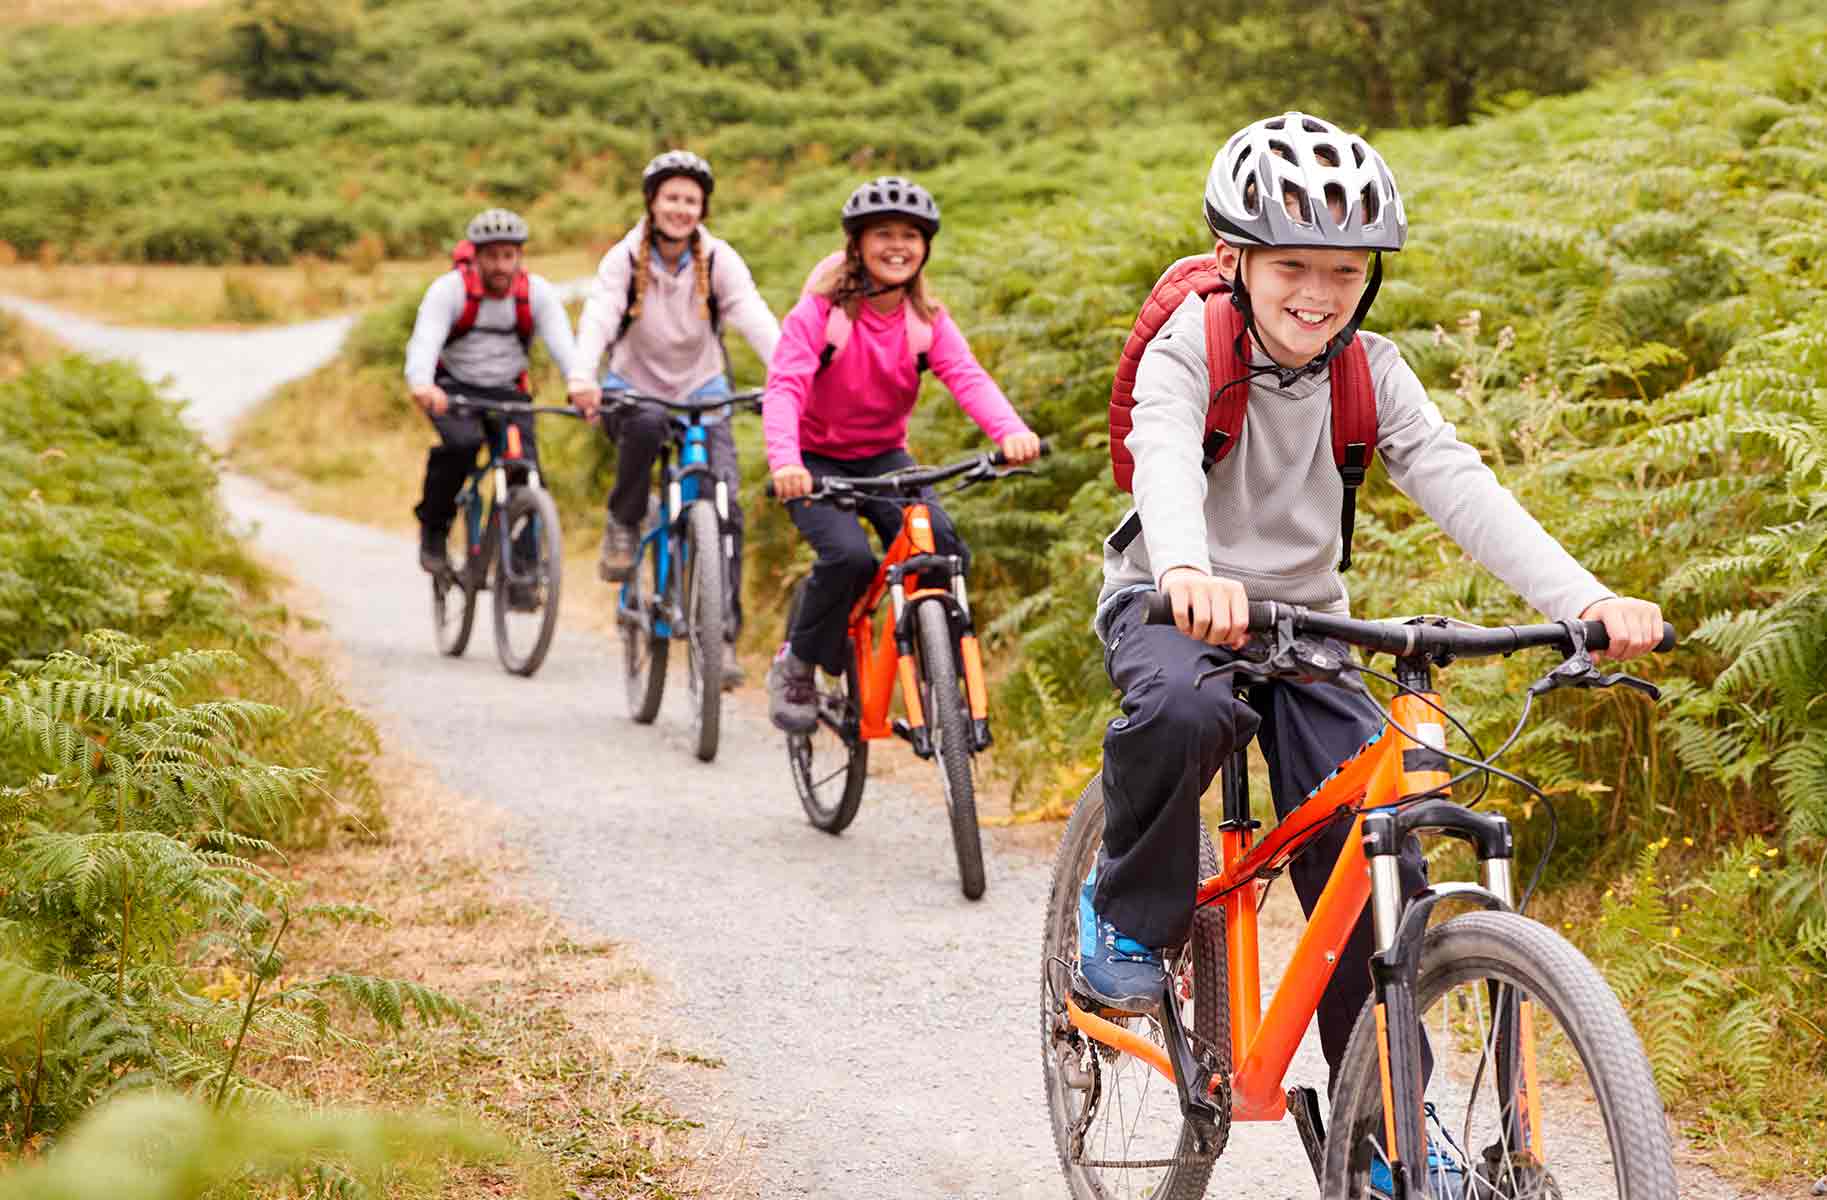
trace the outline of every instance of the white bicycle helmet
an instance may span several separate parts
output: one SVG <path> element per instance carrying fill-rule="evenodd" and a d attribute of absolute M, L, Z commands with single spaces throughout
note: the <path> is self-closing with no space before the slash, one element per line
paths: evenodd
<path fill-rule="evenodd" d="M 687 150 L 671 150 L 659 154 L 648 163 L 643 172 L 642 185 L 645 197 L 650 202 L 660 186 L 667 179 L 680 176 L 691 178 L 699 184 L 707 202 L 714 188 L 714 177 L 710 166 L 704 158 Z"/>
<path fill-rule="evenodd" d="M 1204 211 L 1214 235 L 1236 247 L 1263 246 L 1394 251 L 1402 249 L 1407 233 L 1406 216 L 1394 178 L 1383 158 L 1363 139 L 1306 113 L 1290 112 L 1251 123 L 1233 135 L 1213 160 L 1204 191 Z"/>
<path fill-rule="evenodd" d="M 481 212 L 470 221 L 466 230 L 466 239 L 477 247 L 493 243 L 505 243 L 524 244 L 528 239 L 528 228 L 525 222 L 518 214 L 506 209 L 493 208 Z"/>
<path fill-rule="evenodd" d="M 871 219 L 884 216 L 900 216 L 911 220 L 930 241 L 940 229 L 940 212 L 935 200 L 926 189 L 906 178 L 897 176 L 883 176 L 859 186 L 846 201 L 841 212 L 841 223 L 845 233 L 853 236 Z"/>

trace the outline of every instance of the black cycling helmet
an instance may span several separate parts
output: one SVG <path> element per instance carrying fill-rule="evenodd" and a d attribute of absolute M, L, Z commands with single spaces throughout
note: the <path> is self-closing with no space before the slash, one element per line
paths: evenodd
<path fill-rule="evenodd" d="M 931 194 L 922 187 L 903 177 L 883 176 L 862 185 L 853 192 L 842 208 L 840 222 L 847 235 L 854 236 L 873 219 L 886 216 L 899 216 L 911 220 L 929 241 L 940 229 L 940 211 Z"/>
<path fill-rule="evenodd" d="M 683 150 L 671 150 L 654 157 L 643 170 L 642 183 L 645 200 L 650 206 L 659 188 L 668 179 L 682 176 L 695 180 L 700 186 L 704 195 L 704 207 L 707 213 L 709 200 L 714 188 L 714 177 L 708 162 L 698 154 Z"/>

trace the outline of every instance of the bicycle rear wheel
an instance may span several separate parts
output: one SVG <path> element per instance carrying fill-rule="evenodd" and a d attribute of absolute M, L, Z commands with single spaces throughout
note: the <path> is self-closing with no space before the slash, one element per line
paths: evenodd
<path fill-rule="evenodd" d="M 847 646 L 844 673 L 832 677 L 821 670 L 816 673 L 818 724 L 809 734 L 787 734 L 787 754 L 802 807 L 813 826 L 834 835 L 843 831 L 857 815 L 867 775 L 868 743 L 860 737 L 860 696 L 857 666 L 853 654 Z M 794 586 L 788 606 L 787 629 L 789 638 L 806 585 L 804 578 Z"/>
<path fill-rule="evenodd" d="M 627 703 L 633 720 L 644 725 L 654 721 L 660 708 L 666 680 L 669 640 L 652 632 L 657 600 L 658 562 L 666 544 L 662 537 L 641 542 L 632 569 L 619 594 L 617 621 L 621 637 Z"/>
<path fill-rule="evenodd" d="M 685 528 L 685 556 L 680 578 L 681 608 L 687 618 L 688 681 L 696 757 L 707 763 L 715 758 L 719 743 L 725 608 L 721 530 L 715 506 L 710 500 L 697 500 L 688 507 Z"/>
<path fill-rule="evenodd" d="M 1079 957 L 1080 889 L 1096 864 L 1103 839 L 1105 799 L 1100 775 L 1092 778 L 1075 807 L 1056 857 L 1045 918 L 1041 998 L 1042 1065 L 1049 1114 L 1062 1170 L 1075 1200 L 1194 1200 L 1202 1195 L 1229 1134 L 1229 1094 L 1223 1087 L 1214 1096 L 1219 1112 L 1218 1122 L 1188 1121 L 1181 1113 L 1174 1085 L 1137 1057 L 1112 1051 L 1078 1032 L 1067 1020 L 1064 1004 Z M 1207 1070 L 1228 1082 L 1231 1067 L 1226 950 L 1221 909 L 1210 907 L 1196 911 L 1188 940 L 1165 959 L 1181 1005 L 1181 1017 Z M 1159 1019 L 1150 1015 L 1111 1019 L 1158 1046 L 1166 1044 Z M 1218 861 L 1210 841 L 1202 828 L 1199 851 L 1200 874 L 1216 874 Z"/>
<path fill-rule="evenodd" d="M 1599 973 L 1570 943 L 1548 928 L 1515 913 L 1475 911 L 1430 928 L 1423 943 L 1415 1000 L 1434 1060 L 1426 1095 L 1427 1133 L 1436 1150 L 1425 1167 L 1432 1196 L 1462 1194 L 1469 1200 L 1557 1200 L 1561 1197 L 1674 1200 L 1677 1190 L 1665 1117 L 1643 1049 L 1623 1009 Z M 1335 1103 L 1325 1156 L 1326 1196 L 1378 1197 L 1371 1172 L 1382 1170 L 1383 1089 L 1373 1007 L 1367 1004 L 1352 1033 L 1334 1088 Z M 1448 1157 L 1463 1170 L 1464 1185 L 1453 1179 Z M 1522 1053 L 1533 1042 L 1533 1068 Z"/>
<path fill-rule="evenodd" d="M 525 484 L 510 489 L 504 512 L 494 597 L 494 616 L 497 654 L 502 666 L 511 673 L 530 677 L 543 663 L 555 631 L 562 580 L 558 513 L 549 492 Z"/>
<path fill-rule="evenodd" d="M 956 640 L 945 605 L 937 600 L 921 600 L 915 611 L 923 711 L 942 781 L 963 894 L 973 900 L 981 898 L 986 885 L 982 846 L 974 799 L 973 748 L 968 704 L 959 680 Z"/>
<path fill-rule="evenodd" d="M 467 510 L 461 507 L 446 537 L 448 571 L 430 575 L 431 607 L 436 642 L 440 653 L 457 658 L 465 653 L 472 631 L 476 605 L 477 589 L 469 553 Z"/>

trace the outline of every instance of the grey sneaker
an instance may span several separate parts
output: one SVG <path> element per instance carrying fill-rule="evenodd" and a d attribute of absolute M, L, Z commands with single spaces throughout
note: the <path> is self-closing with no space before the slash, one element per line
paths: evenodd
<path fill-rule="evenodd" d="M 450 568 L 446 545 L 449 527 L 435 527 L 421 524 L 421 542 L 419 552 L 419 564 L 424 571 L 433 574 L 442 574 L 448 572 Z"/>
<path fill-rule="evenodd" d="M 746 672 L 733 642 L 725 642 L 724 647 L 722 667 L 722 688 L 725 692 L 734 690 L 746 681 Z"/>
<path fill-rule="evenodd" d="M 640 542 L 639 532 L 636 527 L 623 524 L 611 516 L 606 521 L 597 567 L 598 577 L 607 582 L 621 582 L 626 580 L 632 572 Z"/>
<path fill-rule="evenodd" d="M 788 644 L 783 643 L 770 666 L 767 677 L 770 719 L 776 727 L 790 734 L 808 734 L 817 727 L 817 702 L 813 666 L 796 658 Z"/>

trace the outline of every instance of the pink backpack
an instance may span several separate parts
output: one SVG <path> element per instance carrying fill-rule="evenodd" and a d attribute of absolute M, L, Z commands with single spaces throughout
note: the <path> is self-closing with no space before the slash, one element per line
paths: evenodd
<path fill-rule="evenodd" d="M 933 338 L 933 325 L 917 313 L 911 305 L 906 305 L 905 310 L 908 349 L 913 354 L 917 373 L 923 373 L 929 369 L 929 354 Z M 822 372 L 846 346 L 854 325 L 842 306 L 834 304 L 830 309 L 826 324 L 825 346 L 821 352 L 818 370 Z M 840 250 L 829 255 L 813 268 L 802 287 L 802 297 L 810 293 L 812 282 L 828 269 L 843 264 L 846 252 Z"/>

